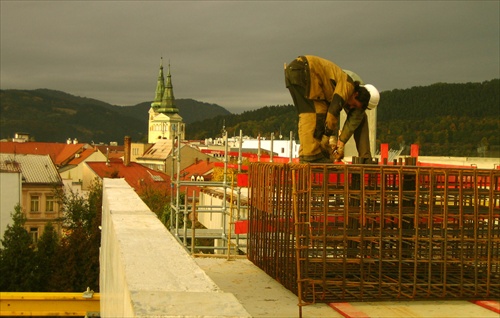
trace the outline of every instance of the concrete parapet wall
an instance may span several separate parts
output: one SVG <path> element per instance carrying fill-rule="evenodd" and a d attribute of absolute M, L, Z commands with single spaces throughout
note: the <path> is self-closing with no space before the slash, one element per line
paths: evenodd
<path fill-rule="evenodd" d="M 148 316 L 165 317 L 251 317 L 233 294 L 224 292 L 214 283 L 175 239 L 126 182 L 122 179 L 104 179 L 103 188 L 103 202 L 102 233 L 100 263 L 100 273 L 101 317 L 144 317 Z"/>
<path fill-rule="evenodd" d="M 480 169 L 497 169 L 500 164 L 500 158 L 474 157 L 447 157 L 443 156 L 439 157 L 431 156 L 433 157 L 425 156 L 419 156 L 417 160 L 423 163 L 436 164 L 452 165 L 459 166 L 464 166 L 464 168 L 476 167 Z"/>

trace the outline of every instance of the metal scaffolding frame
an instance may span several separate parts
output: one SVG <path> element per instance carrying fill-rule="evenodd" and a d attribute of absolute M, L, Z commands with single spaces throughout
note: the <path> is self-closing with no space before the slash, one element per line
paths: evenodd
<path fill-rule="evenodd" d="M 179 134 L 175 133 L 172 142 L 172 176 L 176 176 L 172 183 L 172 191 L 171 214 L 169 229 L 182 245 L 192 254 L 197 255 L 195 251 L 214 250 L 217 255 L 237 255 L 246 250 L 246 234 L 238 234 L 235 230 L 235 222 L 246 221 L 242 216 L 242 209 L 248 210 L 247 202 L 243 202 L 241 195 L 242 187 L 238 186 L 234 173 L 228 173 L 229 154 L 228 137 L 227 131 L 223 130 L 223 137 L 225 144 L 223 164 L 223 181 L 214 182 L 208 181 L 188 181 L 180 180 L 180 165 L 181 159 L 180 152 L 181 144 Z M 222 206 L 206 205 L 198 205 L 194 193 L 190 198 L 188 192 L 183 203 L 180 196 L 183 186 L 196 186 L 205 189 L 217 188 L 222 189 Z M 213 213 L 220 214 L 222 218 L 222 229 L 204 229 L 186 228 L 191 213 Z M 242 130 L 238 138 L 240 139 L 237 163 L 238 167 L 238 173 L 242 173 L 243 160 L 241 147 L 243 139 Z M 219 240 L 219 246 L 210 246 L 196 245 L 197 239 L 210 239 Z M 292 138 L 292 132 L 289 137 Z M 260 146 L 258 151 L 260 155 Z"/>

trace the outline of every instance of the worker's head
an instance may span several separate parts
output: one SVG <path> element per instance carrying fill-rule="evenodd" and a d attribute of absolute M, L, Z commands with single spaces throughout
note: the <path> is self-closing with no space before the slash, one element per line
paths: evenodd
<path fill-rule="evenodd" d="M 368 109 L 370 110 L 375 108 L 378 104 L 380 97 L 378 90 L 374 86 L 370 84 L 362 85 L 357 81 L 355 81 L 354 84 L 355 87 L 354 92 L 347 101 L 347 104 L 352 108 L 359 108 L 364 110 Z"/>
<path fill-rule="evenodd" d="M 356 87 L 355 94 L 356 99 L 360 102 L 361 102 L 363 109 L 367 109 L 371 110 L 375 108 L 378 104 L 380 99 L 380 95 L 378 91 L 374 86 L 370 84 L 365 84 L 367 85 L 360 85 Z"/>

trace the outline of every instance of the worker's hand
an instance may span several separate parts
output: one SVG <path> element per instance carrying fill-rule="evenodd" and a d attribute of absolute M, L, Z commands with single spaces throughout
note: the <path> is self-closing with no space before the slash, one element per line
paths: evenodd
<path fill-rule="evenodd" d="M 332 135 L 331 137 L 330 135 L 328 142 L 330 147 L 334 150 L 336 149 L 338 140 L 337 137 Z"/>
<path fill-rule="evenodd" d="M 337 162 L 341 161 L 344 157 L 344 146 L 337 146 L 333 153 L 333 156 L 336 162 Z"/>
<path fill-rule="evenodd" d="M 332 136 L 334 133 L 338 128 L 338 118 L 337 118 L 332 114 L 328 112 L 326 117 L 325 124 L 325 135 L 330 136 Z"/>
<path fill-rule="evenodd" d="M 336 148 L 335 149 L 334 146 L 336 147 L 336 143 L 335 141 L 335 145 L 331 144 L 332 138 L 337 138 L 333 136 L 327 137 L 329 136 L 324 135 L 323 136 L 320 143 L 321 152 L 322 152 L 325 158 L 330 158 L 331 162 L 335 162 L 335 159 L 333 153 Z"/>
<path fill-rule="evenodd" d="M 329 137 L 325 135 L 322 135 L 320 143 L 321 146 L 326 149 L 327 148 L 329 148 Z"/>

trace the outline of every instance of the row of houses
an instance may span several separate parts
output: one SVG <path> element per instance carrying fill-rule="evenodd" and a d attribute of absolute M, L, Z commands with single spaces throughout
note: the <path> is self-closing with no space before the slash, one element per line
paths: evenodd
<path fill-rule="evenodd" d="M 148 113 L 148 143 L 133 143 L 129 137 L 124 137 L 123 147 L 116 142 L 105 145 L 81 143 L 76 139 L 69 139 L 64 143 L 30 142 L 30 134 L 16 133 L 12 141 L 0 141 L 0 213 L 1 217 L 0 232 L 1 237 L 10 222 L 13 211 L 18 203 L 27 219 L 26 228 L 32 235 L 35 241 L 43 232 L 45 226 L 50 220 L 59 233 L 63 230 L 61 224 L 57 221 L 61 216 L 61 208 L 54 195 L 56 190 L 71 191 L 85 195 L 95 179 L 112 178 L 122 178 L 139 193 L 148 188 L 153 188 L 169 196 L 171 189 L 171 178 L 190 181 L 210 181 L 215 164 L 223 159 L 225 151 L 228 147 L 233 150 L 232 156 L 239 156 L 233 149 L 250 148 L 245 150 L 247 156 L 260 156 L 260 148 L 266 149 L 261 156 L 268 156 L 274 154 L 287 158 L 297 157 L 298 146 L 294 141 L 278 140 L 274 142 L 258 139 L 226 137 L 210 140 L 191 142 L 185 140 L 185 124 L 175 104 L 171 74 L 169 65 L 166 81 L 163 70 L 163 62 L 161 58 L 154 100 Z M 175 163 L 171 160 L 174 149 L 174 135 L 179 137 L 180 145 L 176 145 L 181 161 Z"/>
<path fill-rule="evenodd" d="M 139 193 L 152 188 L 166 195 L 170 195 L 171 187 L 172 169 L 167 169 L 172 150 L 167 139 L 163 139 L 154 144 L 132 143 L 129 137 L 125 137 L 123 146 L 95 145 L 71 142 L 63 143 L 23 142 L 5 141 L 0 143 L 0 193 L 1 237 L 11 222 L 11 215 L 18 203 L 27 219 L 25 226 L 35 241 L 43 232 L 45 226 L 50 220 L 60 234 L 63 230 L 61 223 L 57 221 L 62 216 L 61 207 L 55 196 L 56 190 L 71 191 L 85 196 L 94 181 L 106 178 L 122 178 Z M 210 180 L 216 162 L 220 161 L 219 158 L 205 154 L 189 143 L 183 143 L 181 150 L 182 161 L 180 177 L 184 180 Z"/>

